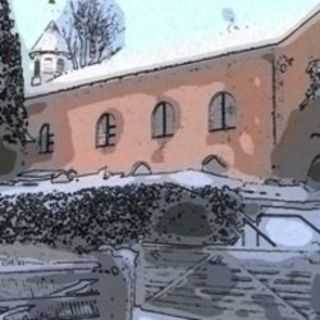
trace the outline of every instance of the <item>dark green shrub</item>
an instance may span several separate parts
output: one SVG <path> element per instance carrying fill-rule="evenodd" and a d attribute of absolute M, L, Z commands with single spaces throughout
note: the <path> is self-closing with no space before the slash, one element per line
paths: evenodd
<path fill-rule="evenodd" d="M 131 244 L 141 240 L 165 242 L 178 242 L 195 244 L 202 243 L 222 242 L 227 244 L 234 243 L 239 237 L 239 231 L 243 225 L 240 212 L 242 204 L 241 198 L 234 192 L 229 189 L 220 190 L 215 188 L 206 188 L 190 191 L 172 184 L 152 185 L 137 184 L 118 187 L 106 187 L 85 189 L 72 193 L 57 192 L 48 194 L 38 193 L 34 194 L 30 193 L 20 194 L 16 196 L 0 196 L 0 242 L 4 244 L 12 244 L 16 242 L 27 244 L 31 243 L 35 244 L 40 243 L 57 248 L 64 248 L 80 252 L 86 252 L 93 251 L 106 244 L 116 246 L 124 244 Z"/>
<path fill-rule="evenodd" d="M 153 213 L 151 219 L 151 241 L 165 243 L 170 242 L 193 245 L 216 244 L 232 245 L 239 239 L 241 230 L 245 224 L 241 212 L 243 208 L 243 202 L 241 196 L 236 192 L 226 187 L 222 189 L 207 187 L 192 190 L 178 189 L 178 195 L 169 186 L 161 198 L 160 209 Z"/>

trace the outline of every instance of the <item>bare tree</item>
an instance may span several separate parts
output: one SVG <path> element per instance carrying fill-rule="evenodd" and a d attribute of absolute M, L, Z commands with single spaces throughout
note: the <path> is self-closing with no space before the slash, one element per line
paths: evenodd
<path fill-rule="evenodd" d="M 79 53 L 78 42 L 76 38 L 75 37 L 75 32 L 74 28 L 70 27 L 68 27 L 72 25 L 72 22 L 70 18 L 66 25 L 62 28 L 62 34 L 66 42 L 68 49 L 70 53 L 70 57 L 73 65 L 73 69 L 75 70 L 79 69 L 78 58 Z"/>
<path fill-rule="evenodd" d="M 64 21 L 61 29 L 71 55 L 74 70 L 75 69 L 83 68 L 87 66 L 99 63 L 111 56 L 121 49 L 123 45 L 122 37 L 125 29 L 123 15 L 119 7 L 111 0 L 107 0 L 103 2 L 96 0 L 79 0 L 75 2 L 71 0 L 69 9 L 64 16 Z"/>

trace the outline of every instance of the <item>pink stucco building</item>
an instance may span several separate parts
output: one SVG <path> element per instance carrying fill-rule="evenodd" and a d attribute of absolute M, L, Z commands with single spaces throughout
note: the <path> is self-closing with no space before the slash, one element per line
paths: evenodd
<path fill-rule="evenodd" d="M 30 118 L 30 131 L 37 142 L 28 146 L 28 167 L 45 169 L 72 168 L 81 173 L 90 173 L 107 166 L 110 171 L 129 173 L 143 163 L 154 172 L 174 171 L 191 168 L 195 169 L 208 168 L 219 170 L 235 169 L 241 173 L 263 177 L 275 175 L 304 179 L 308 174 L 316 178 L 320 142 L 317 138 L 320 131 L 320 115 L 318 102 L 318 79 L 320 89 L 320 45 L 318 39 L 320 32 L 320 11 L 318 7 L 301 22 L 279 38 L 265 42 L 260 42 L 188 59 L 109 74 L 102 71 L 96 79 L 85 80 L 75 83 L 60 80 L 30 94 L 27 101 Z"/>

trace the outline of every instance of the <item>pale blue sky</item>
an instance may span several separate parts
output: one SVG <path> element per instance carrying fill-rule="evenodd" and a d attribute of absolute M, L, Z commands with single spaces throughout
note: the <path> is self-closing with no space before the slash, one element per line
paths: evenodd
<path fill-rule="evenodd" d="M 319 0 L 279 0 L 275 1 L 267 0 L 118 0 L 118 2 L 125 12 L 127 20 L 128 30 L 127 34 L 128 42 L 134 41 L 137 45 L 148 46 L 149 41 L 153 43 L 155 40 L 164 41 L 163 36 L 173 38 L 178 40 L 184 40 L 198 32 L 208 32 L 217 30 L 222 28 L 225 24 L 222 18 L 221 11 L 222 7 L 232 7 L 238 15 L 239 23 L 252 24 L 259 24 L 263 29 L 263 25 L 270 26 L 270 20 L 274 22 L 278 28 L 280 23 L 285 25 L 302 17 L 319 3 Z M 12 0 L 19 30 L 23 34 L 27 47 L 31 46 L 39 35 L 50 19 L 60 15 L 65 5 L 66 0 L 56 0 L 56 5 L 50 5 L 48 0 Z"/>
<path fill-rule="evenodd" d="M 301 19 L 317 5 L 320 4 L 320 0 L 279 0 L 275 1 L 269 0 L 117 0 L 125 14 L 127 27 L 126 36 L 126 43 L 127 47 L 139 48 L 139 50 L 147 50 L 149 46 L 165 47 L 169 45 L 174 46 L 180 42 L 191 41 L 201 35 L 209 39 L 211 34 L 226 30 L 226 23 L 222 17 L 222 9 L 226 7 L 232 7 L 237 15 L 238 24 L 253 27 L 263 31 L 272 28 L 277 33 L 281 33 Z M 31 48 L 50 20 L 60 16 L 68 0 L 56 0 L 56 5 L 50 5 L 48 0 L 11 0 L 18 29 L 27 51 Z M 28 64 L 26 51 L 24 57 L 24 64 Z"/>

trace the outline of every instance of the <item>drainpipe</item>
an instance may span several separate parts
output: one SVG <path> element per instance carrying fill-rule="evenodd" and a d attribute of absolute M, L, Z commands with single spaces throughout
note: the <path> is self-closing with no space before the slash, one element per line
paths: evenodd
<path fill-rule="evenodd" d="M 277 127 L 277 79 L 276 56 L 274 50 L 272 53 L 272 120 L 273 140 L 273 144 L 276 145 L 277 143 L 277 136 L 278 132 Z"/>

